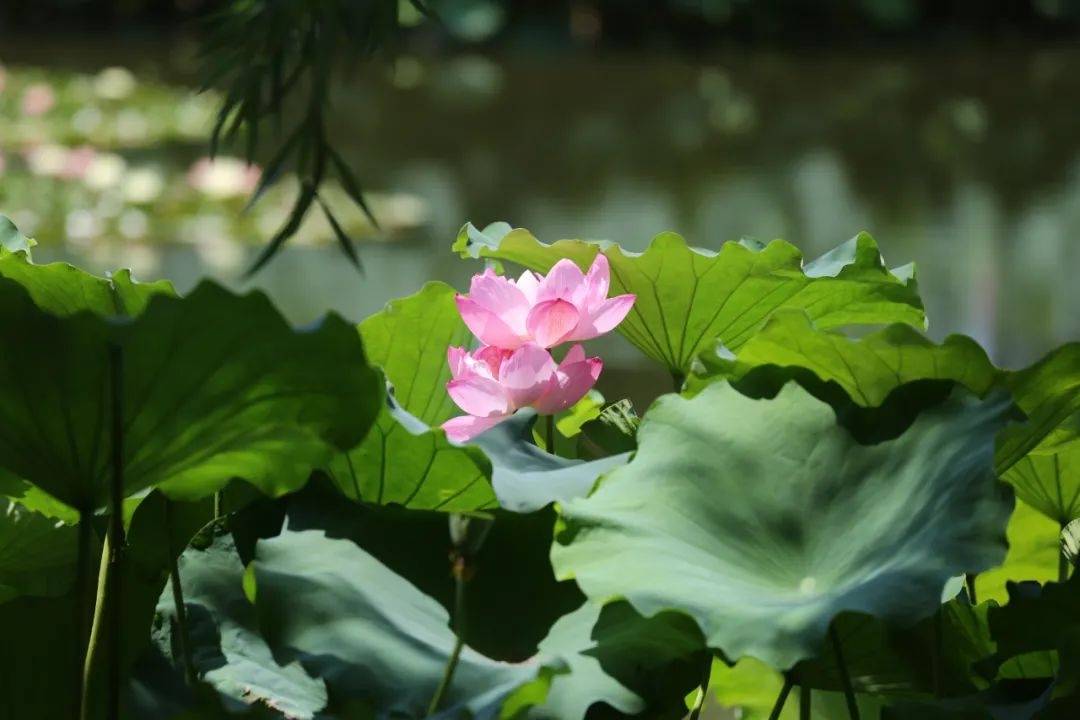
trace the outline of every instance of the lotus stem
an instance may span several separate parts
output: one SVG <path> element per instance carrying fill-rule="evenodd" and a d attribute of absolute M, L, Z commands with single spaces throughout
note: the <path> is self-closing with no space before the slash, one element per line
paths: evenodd
<path fill-rule="evenodd" d="M 685 382 L 685 374 L 678 370 L 671 371 L 674 390 L 674 392 L 679 393 L 682 389 Z"/>
<path fill-rule="evenodd" d="M 852 720 L 859 720 L 859 712 L 851 679 L 844 661 L 842 651 L 840 640 L 834 625 L 830 625 L 829 634 L 836 657 L 837 665 L 839 669 L 849 715 Z"/>
<path fill-rule="evenodd" d="M 431 717 L 436 713 L 451 685 L 456 668 L 464 645 L 465 625 L 465 590 L 467 563 L 463 555 L 459 555 L 454 564 L 455 592 L 455 605 L 453 622 L 456 638 L 454 647 L 446 665 L 442 678 L 429 705 L 426 716 Z"/>
<path fill-rule="evenodd" d="M 977 574 L 971 573 L 965 575 L 965 583 L 970 603 L 973 606 L 978 604 L 976 590 L 976 584 Z"/>
<path fill-rule="evenodd" d="M 103 546 L 99 569 L 96 599 L 92 624 L 82 671 L 80 706 L 80 720 L 88 720 L 95 715 L 91 710 L 91 676 L 103 650 L 101 637 L 103 628 L 108 591 L 111 556 L 110 539 L 107 534 Z"/>
<path fill-rule="evenodd" d="M 551 454 L 555 454 L 555 419 L 554 415 L 548 415 L 546 418 L 546 451 Z"/>
<path fill-rule="evenodd" d="M 223 490 L 218 490 L 213 495 L 213 502 L 212 506 L 213 518 L 217 519 L 221 517 L 223 513 Z"/>
<path fill-rule="evenodd" d="M 123 516 L 124 472 L 124 418 L 123 409 L 124 393 L 123 378 L 124 370 L 122 349 L 113 343 L 109 348 L 112 430 L 111 434 L 112 456 L 112 470 L 110 488 L 110 510 L 108 531 L 110 538 L 108 584 L 109 638 L 110 644 L 107 701 L 107 717 L 119 719 L 121 642 L 122 626 L 122 602 L 123 560 L 126 544 Z"/>
<path fill-rule="evenodd" d="M 92 612 L 93 602 L 90 591 L 91 585 L 90 580 L 92 576 L 91 561 L 92 528 L 91 523 L 92 512 L 83 509 L 79 514 L 75 587 L 75 653 L 73 657 L 86 659 L 89 625 L 88 611 Z M 78 698 L 83 698 L 84 668 L 76 663 L 75 671 L 77 675 L 76 686 L 78 690 Z"/>
<path fill-rule="evenodd" d="M 812 690 L 808 685 L 800 684 L 800 693 L 799 714 L 800 720 L 811 720 L 812 714 Z"/>
<path fill-rule="evenodd" d="M 713 658 L 711 654 L 707 654 L 698 693 L 693 707 L 691 710 L 688 720 L 698 720 L 703 709 L 708 693 L 711 677 Z"/>
<path fill-rule="evenodd" d="M 185 673 L 185 679 L 189 685 L 193 686 L 196 681 L 196 676 L 187 624 L 186 607 L 178 565 L 178 554 L 172 544 L 173 523 L 172 514 L 172 501 L 165 500 L 165 530 L 168 541 L 168 546 L 166 550 L 168 554 L 170 578 L 174 603 L 176 609 L 177 635 Z"/>
<path fill-rule="evenodd" d="M 782 712 L 794 683 L 793 675 L 790 671 L 784 673 L 784 681 L 783 685 L 770 714 L 768 720 L 779 720 L 780 716 Z"/>

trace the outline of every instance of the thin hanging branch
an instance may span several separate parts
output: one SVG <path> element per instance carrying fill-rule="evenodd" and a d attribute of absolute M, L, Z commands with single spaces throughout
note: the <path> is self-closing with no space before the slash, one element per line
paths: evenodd
<path fill-rule="evenodd" d="M 270 158 L 248 205 L 253 204 L 290 169 L 297 174 L 302 189 L 288 217 L 247 272 L 249 276 L 263 267 L 297 232 L 310 209 L 317 203 L 328 221 L 344 254 L 358 269 L 362 266 L 352 240 L 319 193 L 325 181 L 334 177 L 352 201 L 365 213 L 374 226 L 379 227 L 355 174 L 328 137 L 326 113 L 331 103 L 331 81 L 336 70 L 391 51 L 401 32 L 398 0 L 374 0 L 362 3 L 345 0 L 248 0 L 231 2 L 206 18 L 202 49 L 204 89 L 217 88 L 225 95 L 209 140 L 212 156 L 225 144 L 241 145 L 249 163 L 266 149 Z M 425 1 L 412 0 L 412 5 L 425 16 L 435 17 Z M 300 118 L 288 126 L 294 109 L 301 109 Z"/>

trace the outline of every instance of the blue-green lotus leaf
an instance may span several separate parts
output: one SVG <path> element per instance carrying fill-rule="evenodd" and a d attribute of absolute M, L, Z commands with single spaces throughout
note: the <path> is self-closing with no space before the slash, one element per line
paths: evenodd
<path fill-rule="evenodd" d="M 753 400 L 718 382 L 691 399 L 665 395 L 647 412 L 639 433 L 639 448 L 631 463 L 606 475 L 589 497 L 565 503 L 552 559 L 559 577 L 573 578 L 592 599 L 624 597 L 646 616 L 670 609 L 686 612 L 700 624 L 710 646 L 721 649 L 733 660 L 749 654 L 783 669 L 818 652 L 832 617 L 847 609 L 894 621 L 913 622 L 937 610 L 948 578 L 997 566 L 1006 553 L 1004 530 L 1013 506 L 1012 492 L 995 478 L 992 464 L 994 436 L 1013 414 L 1011 402 L 997 395 L 981 401 L 961 395 L 923 413 L 900 438 L 870 446 L 860 445 L 837 422 L 832 408 L 790 383 L 773 400 Z"/>
<path fill-rule="evenodd" d="M 523 409 L 510 418 L 475 438 L 472 442 L 483 450 L 493 464 L 493 486 L 501 507 L 518 512 L 531 512 L 555 502 L 564 502 L 587 494 L 601 475 L 626 463 L 630 456 L 629 452 L 589 461 L 564 458 L 545 452 L 529 441 L 536 416 L 533 410 Z"/>

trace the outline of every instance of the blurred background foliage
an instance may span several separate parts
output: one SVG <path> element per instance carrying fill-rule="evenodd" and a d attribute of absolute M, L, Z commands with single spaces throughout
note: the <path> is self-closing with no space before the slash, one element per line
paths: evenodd
<path fill-rule="evenodd" d="M 322 70 L 305 75 L 264 119 L 254 145 L 241 128 L 210 163 L 209 142 L 219 112 L 251 66 L 242 57 L 273 57 L 271 35 L 240 21 L 209 56 L 204 52 L 223 11 L 243 20 L 265 3 L 250 0 L 5 0 L 0 11 L 0 208 L 40 241 L 39 259 L 67 258 L 97 271 L 128 264 L 144 277 L 169 277 L 184 291 L 205 275 L 266 288 L 294 321 L 305 322 L 331 308 L 356 321 L 435 277 L 463 287 L 473 267 L 452 261 L 448 247 L 461 222 L 505 219 L 548 240 L 569 236 L 612 239 L 640 251 L 657 232 L 675 228 L 697 246 L 712 248 L 741 236 L 788 238 L 812 257 L 864 228 L 875 234 L 892 265 L 918 260 L 934 338 L 956 331 L 972 334 L 1000 364 L 1017 365 L 1080 335 L 1080 244 L 1080 136 L 1074 128 L 1080 104 L 1080 0 L 430 0 L 431 18 L 407 0 L 317 0 L 276 4 L 324 16 L 337 38 L 330 57 L 309 56 Z M 329 78 L 320 99 L 322 136 L 303 134 L 335 149 L 356 183 L 333 162 L 321 171 L 318 194 L 281 254 L 250 281 L 243 278 L 316 178 L 315 153 L 296 144 L 276 172 L 275 158 L 312 110 L 313 88 L 322 74 Z M 615 397 L 653 382 L 633 352 L 613 338 L 606 347 L 605 393 Z M 363 276 L 341 254 L 341 234 L 357 243 Z M 226 70 L 201 94 L 214 58 L 224 58 Z M 268 174 L 277 181 L 246 211 L 250 195 Z M 356 184 L 379 227 L 357 205 Z M 263 86 L 263 105 L 273 105 L 272 82 Z M 346 5 L 354 22 L 333 23 Z"/>

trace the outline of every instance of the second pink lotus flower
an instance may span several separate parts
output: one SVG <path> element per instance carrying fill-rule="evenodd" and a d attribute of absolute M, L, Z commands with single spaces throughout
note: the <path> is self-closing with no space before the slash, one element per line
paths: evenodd
<path fill-rule="evenodd" d="M 602 361 L 597 357 L 586 358 L 582 345 L 574 345 L 561 362 L 556 364 L 548 351 L 533 343 L 511 350 L 487 346 L 470 353 L 459 347 L 449 347 L 448 356 L 452 377 L 446 388 L 454 402 L 469 415 L 452 418 L 443 425 L 450 439 L 463 442 L 492 427 L 522 408 L 531 407 L 541 414 L 553 415 L 571 406 L 583 397 L 595 383 L 602 369 Z"/>

